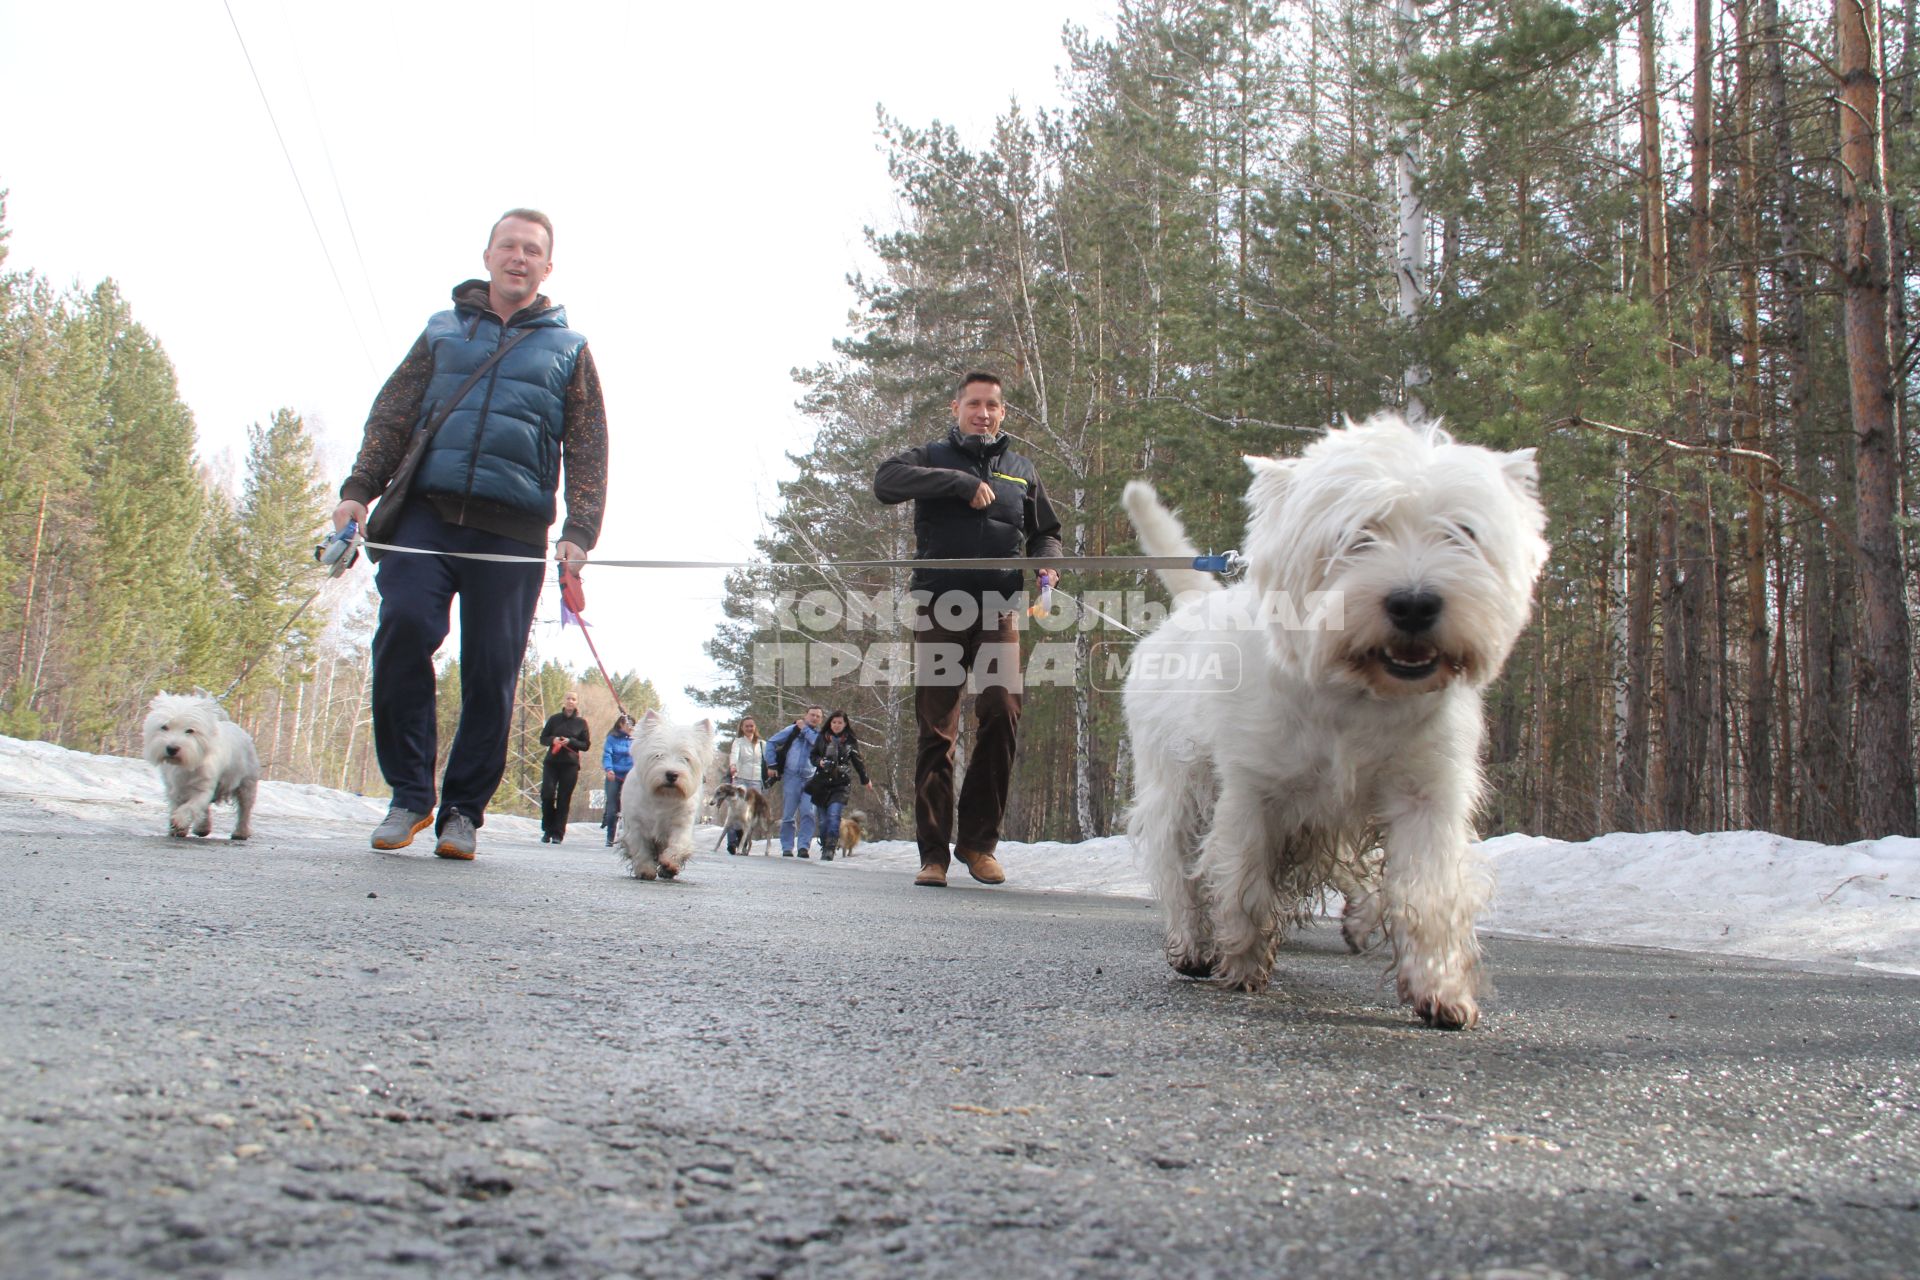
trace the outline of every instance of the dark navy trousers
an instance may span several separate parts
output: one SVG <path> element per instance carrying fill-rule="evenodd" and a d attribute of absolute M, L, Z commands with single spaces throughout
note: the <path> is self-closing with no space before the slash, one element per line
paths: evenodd
<path fill-rule="evenodd" d="M 440 826 L 455 807 L 478 827 L 504 773 L 516 685 L 544 575 L 544 563 L 520 564 L 390 552 L 377 565 L 376 582 L 381 602 L 372 651 L 372 719 L 377 761 L 398 805 L 423 814 L 435 808 L 434 766 L 438 747 L 434 655 L 450 631 L 451 602 L 457 594 L 460 604 L 460 714 L 440 789 Z M 411 501 L 392 539 L 393 544 L 429 549 L 543 557 L 545 549 L 494 534 L 445 523 L 424 498 Z"/>

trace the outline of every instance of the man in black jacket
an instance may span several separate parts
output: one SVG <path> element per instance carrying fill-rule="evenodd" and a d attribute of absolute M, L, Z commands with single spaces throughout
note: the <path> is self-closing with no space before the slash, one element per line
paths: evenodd
<path fill-rule="evenodd" d="M 916 569 L 912 576 L 918 750 L 915 768 L 915 819 L 921 866 L 915 885 L 943 888 L 952 856 L 983 884 L 1003 883 L 1005 873 L 994 855 L 1011 779 L 1023 691 L 1016 617 L 1025 580 L 1019 567 L 1003 569 Z M 889 505 L 913 499 L 918 560 L 1059 557 L 1059 524 L 1030 460 L 1012 452 L 1001 429 L 1007 410 L 999 378 L 989 373 L 967 373 L 950 408 L 955 422 L 945 438 L 895 455 L 880 465 L 874 481 L 875 498 Z M 976 681 L 976 736 L 960 795 L 956 834 L 953 764 L 961 694 L 970 672 Z M 1036 577 L 1042 589 L 1057 579 L 1057 570 L 1042 568 Z"/>
<path fill-rule="evenodd" d="M 559 843 L 564 841 L 572 796 L 578 779 L 581 754 L 591 745 L 586 720 L 579 715 L 577 694 L 569 691 L 564 698 L 562 710 L 549 717 L 541 732 L 540 741 L 546 749 L 542 771 L 541 794 L 543 843 Z"/>

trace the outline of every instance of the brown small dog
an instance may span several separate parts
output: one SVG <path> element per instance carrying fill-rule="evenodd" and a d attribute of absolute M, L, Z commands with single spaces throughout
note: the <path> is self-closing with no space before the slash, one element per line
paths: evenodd
<path fill-rule="evenodd" d="M 849 812 L 842 815 L 839 828 L 839 847 L 843 856 L 850 858 L 864 836 L 861 814 Z"/>
<path fill-rule="evenodd" d="M 724 784 L 714 790 L 711 803 L 719 813 L 722 830 L 721 840 L 715 845 L 717 850 L 725 841 L 725 831 L 738 827 L 742 833 L 736 852 L 743 856 L 750 856 L 750 846 L 756 840 L 764 840 L 763 853 L 770 855 L 771 839 L 777 829 L 768 801 L 762 791 L 730 784 Z"/>

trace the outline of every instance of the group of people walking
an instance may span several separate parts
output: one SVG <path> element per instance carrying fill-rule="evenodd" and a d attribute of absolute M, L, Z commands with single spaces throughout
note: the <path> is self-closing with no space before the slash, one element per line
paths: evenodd
<path fill-rule="evenodd" d="M 841 820 L 851 795 L 854 775 L 869 793 L 873 789 L 850 718 L 837 708 L 829 716 L 817 703 L 762 745 L 752 716 L 743 719 L 728 758 L 728 782 L 743 788 L 761 790 L 782 783 L 780 836 L 782 856 L 810 858 L 817 833 L 820 858 L 831 860 L 838 846 Z M 733 851 L 743 834 L 728 830 L 729 852 Z"/>
<path fill-rule="evenodd" d="M 783 780 L 781 834 L 782 856 L 810 858 L 817 834 L 819 857 L 831 861 L 838 844 L 841 820 L 850 798 L 855 776 L 870 793 L 872 785 L 848 714 L 836 708 L 829 716 L 816 704 L 770 740 L 761 739 L 754 717 L 744 717 L 726 756 L 726 781 L 741 788 L 762 791 Z M 548 718 L 539 736 L 544 754 L 540 792 L 542 843 L 563 843 L 583 753 L 591 747 L 590 733 L 574 692 L 567 693 L 561 709 Z M 601 748 L 606 791 L 602 820 L 607 845 L 615 844 L 622 788 L 633 766 L 632 718 L 619 715 Z M 728 853 L 736 853 L 746 833 L 736 826 L 726 830 Z"/>
<path fill-rule="evenodd" d="M 541 288 L 553 271 L 554 224 L 535 208 L 513 208 L 490 227 L 481 260 L 487 275 L 455 286 L 449 308 L 433 315 L 379 393 L 332 519 L 336 531 L 362 530 L 382 603 L 371 653 L 374 747 L 393 802 L 370 839 L 375 850 L 400 850 L 430 826 L 439 858 L 472 860 L 491 800 L 504 775 L 515 691 L 545 573 L 546 540 L 559 519 L 554 560 L 582 565 L 596 544 L 607 502 L 609 430 L 598 370 L 588 343 Z M 995 854 L 1011 781 L 1022 698 L 1014 598 L 1026 581 L 1021 562 L 1060 559 L 1060 525 L 1032 462 L 1012 449 L 1001 379 L 979 370 L 959 378 L 945 436 L 887 458 L 876 470 L 872 495 L 883 505 L 912 503 L 915 532 L 915 831 L 921 864 L 915 885 L 943 888 L 953 860 L 984 884 L 1006 880 Z M 759 735 L 744 732 L 729 757 L 729 778 L 742 787 L 785 781 L 781 828 L 782 853 L 805 857 L 817 824 L 823 855 L 833 847 L 854 774 L 871 787 L 849 719 L 815 706 L 751 757 Z M 565 811 L 590 739 L 570 697 L 560 726 L 550 719 L 542 786 L 543 831 L 549 843 L 565 839 Z M 460 716 L 439 779 L 434 655 L 448 634 L 455 598 L 460 605 Z M 612 843 L 619 787 L 631 765 L 631 726 L 615 727 L 602 751 L 610 798 L 604 821 Z M 953 772 L 961 698 L 970 673 L 977 680 L 976 737 L 957 796 Z M 1005 568 L 939 568 L 939 561 L 1006 561 Z M 1043 594 L 1059 575 L 1045 563 L 1032 566 Z M 942 613 L 934 598 L 975 607 Z"/>

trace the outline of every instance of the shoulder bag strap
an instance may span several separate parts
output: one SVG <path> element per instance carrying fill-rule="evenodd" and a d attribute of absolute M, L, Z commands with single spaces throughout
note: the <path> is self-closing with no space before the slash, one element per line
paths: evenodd
<path fill-rule="evenodd" d="M 470 390 L 519 342 L 531 332 L 527 327 L 513 332 L 458 388 L 440 407 L 433 418 L 423 429 L 420 439 L 422 448 L 433 437 Z"/>

